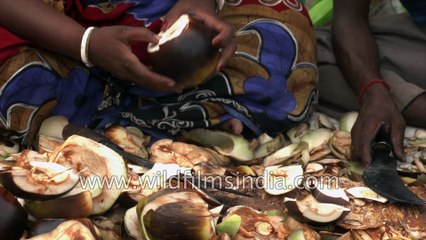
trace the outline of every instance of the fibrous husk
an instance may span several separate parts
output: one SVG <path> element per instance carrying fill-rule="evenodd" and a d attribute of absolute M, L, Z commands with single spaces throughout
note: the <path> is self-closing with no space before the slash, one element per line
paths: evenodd
<path fill-rule="evenodd" d="M 255 177 L 247 176 L 237 176 L 233 177 L 227 176 L 223 176 L 221 182 L 227 187 L 232 187 L 232 189 L 251 195 L 253 197 L 242 196 L 227 192 L 217 190 L 213 189 L 207 189 L 208 193 L 209 193 L 220 202 L 227 207 L 242 205 L 249 206 L 260 211 L 264 211 L 274 209 L 279 210 L 283 210 L 286 208 L 282 203 L 282 196 L 272 195 L 268 194 L 263 188 L 263 182 L 264 178 L 262 177 L 264 169 L 262 168 L 261 175 Z M 216 179 L 215 183 L 219 183 L 219 179 Z"/>
<path fill-rule="evenodd" d="M 144 158 L 148 158 L 148 153 L 145 147 L 148 141 L 140 130 L 134 127 L 125 127 L 114 125 L 105 129 L 104 132 L 105 136 L 109 139 L 115 144 L 121 147 L 125 151 L 137 156 Z"/>
<path fill-rule="evenodd" d="M 97 181 L 109 181 L 107 182 L 119 181 L 127 178 L 127 171 L 125 163 L 122 157 L 117 153 L 109 148 L 90 139 L 76 135 L 72 135 L 58 148 L 53 152 L 49 160 L 49 161 L 61 164 L 73 170 L 74 172 L 79 174 L 85 183 Z M 93 210 L 92 214 L 100 214 L 105 212 L 110 209 L 120 195 L 124 188 L 124 184 L 104 184 L 102 187 L 94 186 L 101 189 L 100 193 L 95 197 L 93 199 Z M 92 192 L 93 192 L 93 189 L 88 189 Z M 80 181 L 81 186 L 82 182 Z"/>
<path fill-rule="evenodd" d="M 195 175 L 198 176 L 224 176 L 227 170 L 227 168 L 220 166 L 214 165 L 209 162 L 203 162 L 194 166 L 192 169 L 193 170 Z"/>
<path fill-rule="evenodd" d="M 334 155 L 335 156 L 340 159 L 351 159 L 351 135 L 349 132 L 341 131 L 338 131 L 334 132 L 330 140 L 329 145 L 331 151 Z"/>
<path fill-rule="evenodd" d="M 70 220 L 62 223 L 54 230 L 51 232 L 39 235 L 29 239 L 35 240 L 54 239 L 73 239 L 90 240 L 94 240 L 96 239 L 93 235 L 89 228 L 87 227 L 82 223 L 78 221 L 74 220 Z"/>
<path fill-rule="evenodd" d="M 79 182 L 79 177 L 66 167 L 62 165 L 50 162 L 30 161 L 26 167 L 20 167 L 14 166 L 7 170 L 0 171 L 0 181 L 4 187 L 17 196 L 25 199 L 40 200 L 52 199 L 64 195 L 72 190 Z"/>
<path fill-rule="evenodd" d="M 54 151 L 54 149 L 62 144 L 63 144 L 64 141 L 65 140 L 54 137 L 52 137 L 44 135 L 40 135 L 38 141 L 38 152 L 42 153 L 50 153 Z"/>
<path fill-rule="evenodd" d="M 47 156 L 43 154 L 41 154 L 35 151 L 27 149 L 25 149 L 19 153 L 11 155 L 11 158 L 15 161 L 15 165 L 16 167 L 27 168 L 31 168 L 30 162 L 36 161 L 43 162 L 47 162 L 48 160 Z"/>
<path fill-rule="evenodd" d="M 156 141 L 151 147 L 151 155 L 150 160 L 155 163 L 172 164 L 177 164 L 182 167 L 186 167 L 191 168 L 199 164 L 204 163 L 208 163 L 214 166 L 225 166 L 230 162 L 229 158 L 210 149 L 206 148 L 198 147 L 198 146 L 181 142 L 174 142 L 168 139 L 165 139 Z"/>

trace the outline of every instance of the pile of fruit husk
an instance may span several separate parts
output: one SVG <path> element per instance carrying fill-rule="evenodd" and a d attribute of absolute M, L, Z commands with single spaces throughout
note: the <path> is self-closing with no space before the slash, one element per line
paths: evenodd
<path fill-rule="evenodd" d="M 68 120 L 60 116 L 51 117 L 43 123 L 38 136 L 38 148 L 34 150 L 22 149 L 11 139 L 1 138 L 0 151 L 0 239 L 287 239 L 291 240 L 312 239 L 368 240 L 373 239 L 426 239 L 426 207 L 392 203 L 369 188 L 361 181 L 364 167 L 361 163 L 351 160 L 351 129 L 357 117 L 357 112 L 346 113 L 341 119 L 334 119 L 316 111 L 309 121 L 276 136 L 263 135 L 255 139 L 248 139 L 221 131 L 201 129 L 183 131 L 175 141 L 165 139 L 154 142 L 135 127 L 111 126 L 104 130 L 103 134 L 127 152 L 150 160 L 155 166 L 149 169 L 133 164 L 111 149 L 90 139 L 76 135 L 63 139 L 61 132 Z M 401 179 L 412 192 L 426 201 L 426 130 L 408 127 L 406 131 L 404 145 L 407 161 L 397 163 Z"/>

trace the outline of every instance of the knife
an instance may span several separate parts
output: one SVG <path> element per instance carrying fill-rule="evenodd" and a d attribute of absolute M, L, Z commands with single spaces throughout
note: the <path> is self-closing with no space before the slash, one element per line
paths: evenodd
<path fill-rule="evenodd" d="M 381 141 L 379 140 L 374 143 L 372 147 L 373 158 L 371 163 L 365 170 L 363 174 L 363 179 L 365 184 L 374 191 L 380 195 L 388 199 L 392 203 L 401 203 L 417 205 L 426 205 L 426 202 L 421 199 L 407 188 L 403 183 L 397 171 L 397 159 L 390 157 L 392 151 L 390 145 L 387 140 Z"/>
<path fill-rule="evenodd" d="M 145 158 L 140 157 L 127 152 L 122 148 L 108 139 L 105 135 L 94 130 L 86 127 L 70 123 L 66 125 L 62 131 L 62 135 L 63 139 L 66 139 L 72 135 L 77 135 L 88 138 L 97 142 L 115 151 L 125 159 L 133 163 L 147 168 L 152 169 L 155 164 Z M 195 177 L 191 177 L 189 178 L 185 178 L 186 180 L 191 182 L 194 185 L 200 188 L 203 186 L 211 186 L 211 188 L 226 192 L 248 197 L 253 197 L 251 194 L 245 193 L 239 191 L 214 184 L 205 182 L 202 180 Z"/>

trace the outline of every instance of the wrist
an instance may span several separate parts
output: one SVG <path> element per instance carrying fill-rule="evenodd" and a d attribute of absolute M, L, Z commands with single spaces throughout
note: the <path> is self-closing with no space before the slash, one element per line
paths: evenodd
<path fill-rule="evenodd" d="M 358 99 L 360 104 L 363 105 L 367 103 L 367 104 L 371 102 L 387 102 L 392 100 L 392 97 L 389 90 L 388 86 L 383 84 L 375 84 L 366 89 L 362 97 Z"/>
<path fill-rule="evenodd" d="M 382 93 L 389 95 L 390 86 L 382 79 L 373 79 L 368 81 L 363 85 L 358 93 L 358 101 L 361 105 L 366 100 L 364 99 L 373 96 L 380 96 L 384 95 Z"/>

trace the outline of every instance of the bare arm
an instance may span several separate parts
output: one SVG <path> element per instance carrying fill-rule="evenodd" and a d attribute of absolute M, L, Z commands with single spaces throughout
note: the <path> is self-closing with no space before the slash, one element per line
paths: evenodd
<path fill-rule="evenodd" d="M 0 24 L 22 38 L 29 40 L 41 47 L 48 49 L 57 53 L 69 56 L 77 60 L 81 60 L 80 53 L 80 47 L 82 36 L 85 29 L 72 19 L 56 10 L 39 0 L 5 0 L 0 2 Z M 140 62 L 138 58 L 132 53 L 130 46 L 130 42 L 135 41 L 158 42 L 158 39 L 155 34 L 146 28 L 119 26 L 110 26 L 95 29 L 92 34 L 89 47 L 89 59 L 94 65 L 103 69 L 126 81 L 131 82 L 153 89 L 165 91 L 180 91 L 175 85 L 174 81 L 164 76 L 159 75 L 153 72 Z"/>
<path fill-rule="evenodd" d="M 379 67 L 380 66 L 378 50 L 372 34 L 370 32 L 368 18 L 370 0 L 334 0 L 334 6 L 333 33 L 333 44 L 336 55 L 337 61 L 345 77 L 356 93 L 359 93 L 364 85 L 370 80 L 380 78 Z M 405 126 L 405 122 L 402 116 L 393 100 L 391 95 L 387 88 L 382 84 L 375 84 L 368 89 L 360 101 L 362 106 L 359 117 L 352 130 L 353 144 L 353 158 L 361 160 L 366 164 L 371 163 L 371 157 L 370 146 L 380 128 L 387 132 L 391 136 L 392 146 L 397 157 L 403 158 L 402 147 L 402 142 Z"/>
<path fill-rule="evenodd" d="M 337 60 L 344 74 L 356 93 L 358 93 L 366 82 L 372 79 L 379 78 L 379 62 L 377 46 L 370 32 L 368 19 L 370 0 L 336 0 L 334 5 L 335 9 L 335 13 L 333 21 L 333 44 L 336 54 Z"/>
<path fill-rule="evenodd" d="M 5 1 L 0 1 L 0 24 L 22 38 L 29 40 L 40 46 L 48 49 L 74 58 L 80 61 L 80 42 L 85 28 L 81 26 L 73 20 L 39 0 L 9 0 Z"/>

